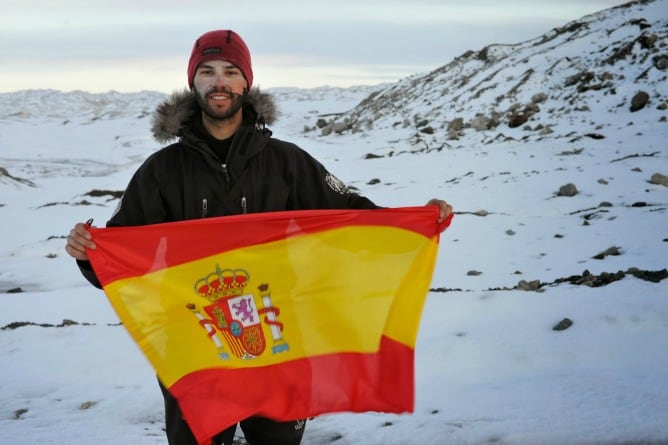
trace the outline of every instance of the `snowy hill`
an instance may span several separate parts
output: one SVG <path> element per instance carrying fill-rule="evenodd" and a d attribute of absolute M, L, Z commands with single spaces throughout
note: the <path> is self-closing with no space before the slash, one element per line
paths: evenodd
<path fill-rule="evenodd" d="M 478 131 L 484 132 L 472 140 L 488 142 L 502 138 L 501 133 L 516 139 L 536 139 L 552 132 L 557 124 L 563 127 L 568 123 L 577 135 L 599 132 L 610 124 L 610 117 L 618 113 L 628 114 L 634 98 L 640 91 L 636 106 L 665 110 L 668 104 L 668 3 L 664 1 L 641 1 L 627 3 L 566 24 L 534 39 L 514 45 L 490 45 L 478 51 L 469 51 L 430 73 L 410 77 L 373 93 L 352 110 L 333 120 L 324 127 L 323 133 L 362 132 L 371 129 L 403 128 L 406 135 L 429 146 L 458 145 L 456 141 L 465 134 Z M 654 112 L 656 119 L 666 114 Z"/>
<path fill-rule="evenodd" d="M 350 88 L 272 89 L 281 115 L 272 129 L 275 137 L 295 142 L 318 158 L 337 176 L 383 206 L 419 205 L 436 196 L 453 203 L 457 215 L 444 235 L 416 346 L 416 403 L 414 415 L 344 414 L 321 416 L 308 422 L 303 445 L 495 444 L 516 445 L 656 445 L 668 443 L 668 358 L 665 351 L 668 340 L 668 146 L 668 0 L 635 1 L 593 14 L 516 45 L 494 45 L 464 54 L 429 73 L 417 74 L 393 84 Z M 62 247 L 73 223 L 91 218 L 100 226 L 110 217 L 130 176 L 146 157 L 161 147 L 150 136 L 150 113 L 168 95 L 154 92 L 92 94 L 80 91 L 31 90 L 0 94 L 0 422 L 0 444 L 164 444 L 162 401 L 152 370 L 131 340 L 102 293 L 87 284 Z"/>

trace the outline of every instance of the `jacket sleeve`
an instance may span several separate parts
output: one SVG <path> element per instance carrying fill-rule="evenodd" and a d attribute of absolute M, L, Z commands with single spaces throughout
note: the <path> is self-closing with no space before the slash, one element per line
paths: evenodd
<path fill-rule="evenodd" d="M 163 173 L 156 168 L 150 157 L 134 174 L 130 180 L 113 214 L 107 223 L 107 227 L 118 226 L 135 226 L 165 222 L 168 220 L 168 210 L 165 205 L 160 186 L 161 179 L 157 177 Z"/>
<path fill-rule="evenodd" d="M 294 168 L 292 180 L 293 195 L 296 199 L 295 209 L 375 209 L 380 208 L 374 202 L 350 189 L 345 183 L 330 172 L 318 161 L 305 151 L 296 147 Z"/>
<path fill-rule="evenodd" d="M 103 289 L 91 265 L 90 261 L 76 260 L 76 262 L 83 276 L 94 286 L 100 289 Z"/>
<path fill-rule="evenodd" d="M 145 163 L 132 177 L 125 191 L 112 216 L 106 224 L 107 227 L 116 226 L 133 226 L 165 221 L 165 211 L 158 187 L 150 168 Z M 89 260 L 87 261 L 77 260 L 77 264 L 83 276 L 94 286 L 101 289 L 101 285 Z"/>

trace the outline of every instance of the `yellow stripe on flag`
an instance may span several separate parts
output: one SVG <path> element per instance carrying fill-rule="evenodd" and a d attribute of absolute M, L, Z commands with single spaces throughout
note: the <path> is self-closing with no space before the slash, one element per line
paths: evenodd
<path fill-rule="evenodd" d="M 214 367 L 244 368 L 264 366 L 302 358 L 342 352 L 373 352 L 378 350 L 382 334 L 414 349 L 417 327 L 430 281 L 438 245 L 437 236 L 430 239 L 411 231 L 388 226 L 346 226 L 341 228 L 293 236 L 282 240 L 234 250 L 163 269 L 137 277 L 121 279 L 105 286 L 105 290 L 126 327 L 145 353 L 167 387 L 188 373 Z M 237 357 L 239 348 L 228 341 L 234 334 L 221 335 L 211 321 L 211 313 L 220 313 L 219 308 L 196 291 L 197 285 L 214 280 L 216 269 L 229 271 L 244 270 L 248 278 L 239 295 L 251 296 L 254 301 L 238 299 L 235 306 L 247 310 L 246 303 L 264 308 L 263 295 L 269 295 L 273 310 L 260 316 L 259 327 L 245 329 L 245 342 L 260 341 L 256 338 L 260 333 L 264 336 L 267 351 L 251 360 Z M 269 316 L 274 318 L 274 324 L 265 320 Z M 276 322 L 282 324 L 279 332 Z"/>

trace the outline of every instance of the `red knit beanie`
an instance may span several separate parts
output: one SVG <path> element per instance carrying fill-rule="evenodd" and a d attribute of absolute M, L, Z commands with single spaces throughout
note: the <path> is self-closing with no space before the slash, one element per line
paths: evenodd
<path fill-rule="evenodd" d="M 193 89 L 193 81 L 198 66 L 202 63 L 213 60 L 224 60 L 233 64 L 239 68 L 248 84 L 248 89 L 252 87 L 253 76 L 250 53 L 248 47 L 240 36 L 232 30 L 214 30 L 206 33 L 199 37 L 194 44 L 187 69 L 189 87 Z"/>

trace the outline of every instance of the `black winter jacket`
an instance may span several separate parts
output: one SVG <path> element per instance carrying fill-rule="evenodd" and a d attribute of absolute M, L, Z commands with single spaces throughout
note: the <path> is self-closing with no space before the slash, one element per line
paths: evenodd
<path fill-rule="evenodd" d="M 289 210 L 324 209 L 374 209 L 378 207 L 371 201 L 353 192 L 341 181 L 327 171 L 323 165 L 297 146 L 271 137 L 271 132 L 263 126 L 273 121 L 275 112 L 274 104 L 270 96 L 252 88 L 243 107 L 244 123 L 234 136 L 227 159 L 221 163 L 213 152 L 192 130 L 192 121 L 200 111 L 193 92 L 175 93 L 156 110 L 153 119 L 152 131 L 156 140 L 163 143 L 175 138 L 179 140 L 149 156 L 132 177 L 116 210 L 106 226 L 133 226 L 235 214 Z M 89 263 L 78 261 L 81 271 L 89 281 L 99 288 L 99 283 Z"/>

